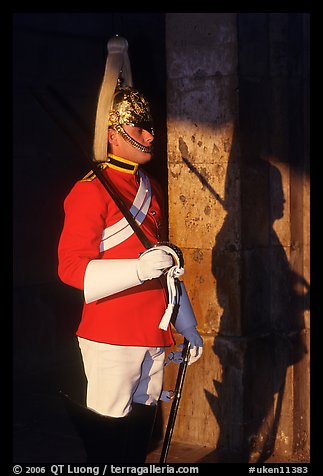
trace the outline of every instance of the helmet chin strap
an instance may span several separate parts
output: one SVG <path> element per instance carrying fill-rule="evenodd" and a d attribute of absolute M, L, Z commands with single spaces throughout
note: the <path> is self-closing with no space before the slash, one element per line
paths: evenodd
<path fill-rule="evenodd" d="M 147 153 L 151 153 L 153 148 L 151 147 L 153 146 L 145 146 L 141 144 L 134 139 L 124 130 L 122 126 L 118 124 L 114 126 L 115 130 L 123 137 L 123 139 L 129 143 L 135 148 L 143 152 Z"/>

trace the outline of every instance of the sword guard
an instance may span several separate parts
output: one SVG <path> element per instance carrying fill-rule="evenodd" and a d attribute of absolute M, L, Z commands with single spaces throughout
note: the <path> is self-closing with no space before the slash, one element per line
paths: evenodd
<path fill-rule="evenodd" d="M 153 245 L 154 248 L 157 247 L 162 249 L 172 255 L 176 262 L 176 265 L 180 268 L 184 268 L 184 258 L 183 253 L 179 247 L 172 243 L 168 241 L 163 241 L 157 243 Z"/>

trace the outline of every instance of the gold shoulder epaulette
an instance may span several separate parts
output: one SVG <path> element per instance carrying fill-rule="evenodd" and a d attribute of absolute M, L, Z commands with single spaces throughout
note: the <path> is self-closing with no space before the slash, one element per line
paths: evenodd
<path fill-rule="evenodd" d="M 92 170 L 86 174 L 81 180 L 81 182 L 90 181 L 94 180 L 96 177 L 96 175 L 94 171 Z M 97 165 L 99 166 L 101 170 L 103 170 L 108 166 L 108 162 L 102 162 Z"/>

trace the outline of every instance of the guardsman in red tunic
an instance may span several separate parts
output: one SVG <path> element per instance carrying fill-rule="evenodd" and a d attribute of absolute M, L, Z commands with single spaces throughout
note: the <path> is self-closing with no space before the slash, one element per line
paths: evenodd
<path fill-rule="evenodd" d="M 87 408 L 71 404 L 71 413 L 83 439 L 89 462 L 116 462 L 143 463 L 145 459 L 158 401 L 162 391 L 165 348 L 174 344 L 169 318 L 164 326 L 160 324 L 166 314 L 169 298 L 163 277 L 165 272 L 174 266 L 174 257 L 165 246 L 152 248 L 147 251 L 95 173 L 91 172 L 74 185 L 64 202 L 65 220 L 58 247 L 59 275 L 63 282 L 83 290 L 85 301 L 77 335 L 87 379 Z M 106 72 L 99 99 L 95 134 L 94 157 L 107 179 L 111 182 L 150 242 L 154 244 L 165 240 L 167 231 L 163 210 L 163 194 L 156 180 L 141 168 L 151 159 L 154 136 L 149 105 L 144 96 L 132 87 L 126 53 L 127 45 L 123 38 L 115 37 L 110 41 Z M 183 284 L 182 303 L 174 325 L 178 332 L 188 339 L 192 347 L 191 363 L 201 357 L 203 342 L 196 328 L 196 321 Z M 115 59 L 122 57 L 125 86 L 117 84 L 111 89 L 111 76 L 122 69 Z M 112 97 L 105 99 L 107 77 Z"/>

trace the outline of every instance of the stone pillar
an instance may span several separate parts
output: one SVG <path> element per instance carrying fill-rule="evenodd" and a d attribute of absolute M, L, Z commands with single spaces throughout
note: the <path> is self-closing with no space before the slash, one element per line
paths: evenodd
<path fill-rule="evenodd" d="M 169 228 L 170 240 L 182 248 L 186 262 L 184 279 L 205 343 L 204 356 L 189 369 L 173 439 L 214 447 L 219 454 L 238 454 L 241 460 L 263 461 L 274 452 L 284 457 L 301 456 L 306 460 L 309 452 L 309 369 L 308 333 L 309 249 L 308 130 L 307 15 L 299 14 L 171 13 L 166 15 L 166 37 L 168 88 L 168 112 Z M 175 377 L 175 368 L 165 378 L 171 382 Z"/>
<path fill-rule="evenodd" d="M 197 363 L 190 367 L 186 378 L 185 389 L 176 424 L 174 438 L 215 447 L 219 437 L 218 406 L 217 394 L 221 380 L 222 369 L 218 357 L 213 348 L 220 326 L 223 309 L 228 307 L 222 300 L 230 301 L 230 325 L 233 333 L 239 335 L 240 330 L 239 263 L 240 232 L 239 173 L 236 155 L 229 172 L 228 164 L 231 157 L 237 154 L 235 147 L 235 125 L 237 118 L 237 44 L 236 15 L 231 13 L 174 13 L 166 15 L 166 36 L 168 91 L 167 127 L 168 131 L 169 205 L 169 238 L 184 251 L 186 273 L 183 278 L 199 323 L 198 328 L 202 335 L 205 343 L 204 355 Z M 228 296 L 219 296 L 215 278 L 213 252 L 216 238 L 227 217 L 230 217 L 225 238 L 231 244 L 224 252 L 229 267 L 226 271 L 225 280 L 233 284 Z M 232 392 L 227 392 L 230 399 L 227 404 L 231 409 L 230 425 L 241 426 L 242 400 L 232 399 Z M 234 393 L 242 396 L 242 367 L 239 355 L 235 355 L 237 368 Z M 241 428 L 235 443 L 239 448 L 241 442 Z M 226 187 L 230 187 L 230 198 L 226 198 Z"/>

